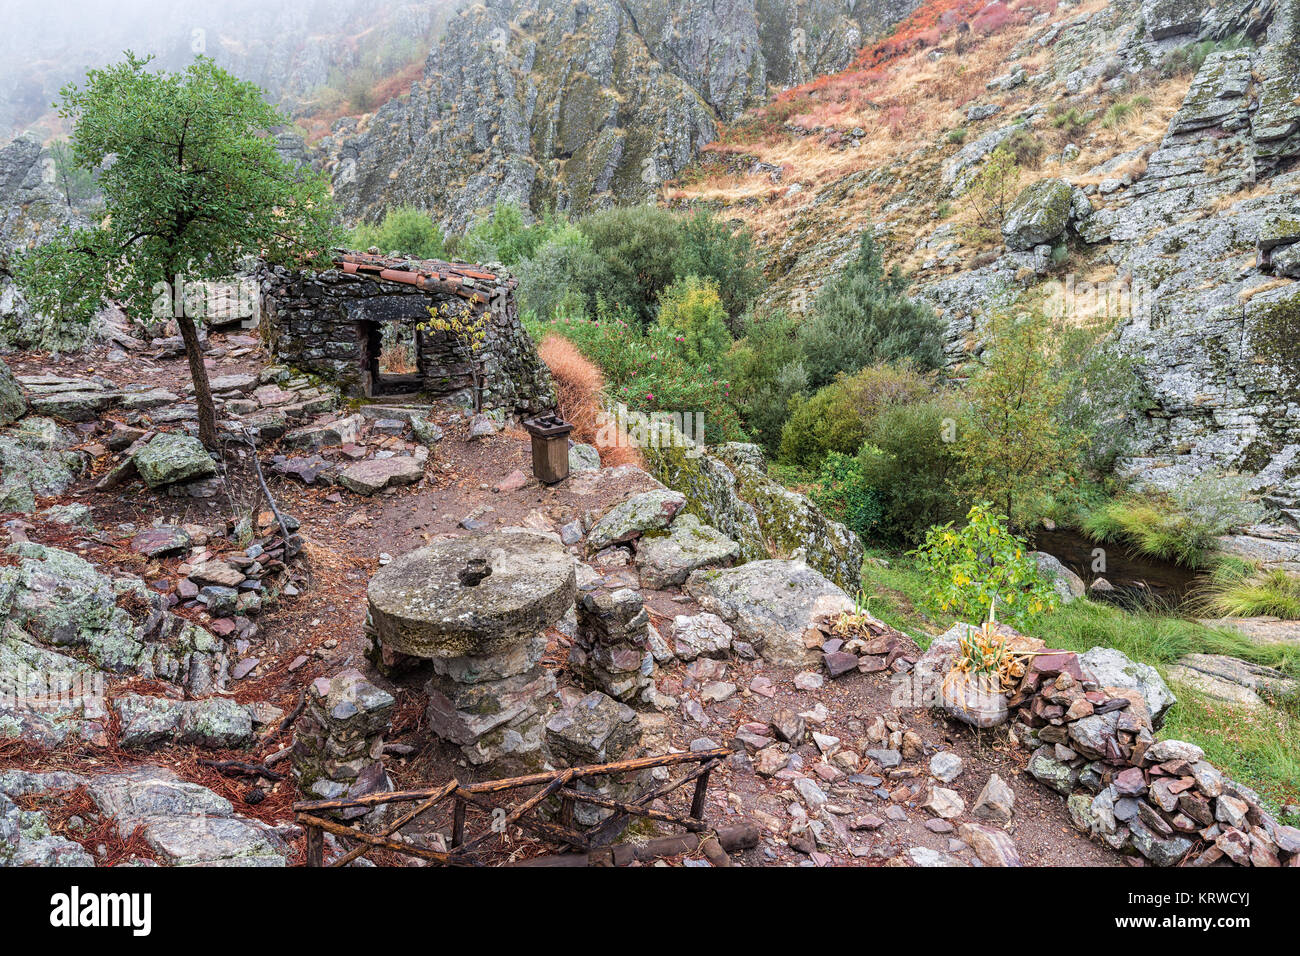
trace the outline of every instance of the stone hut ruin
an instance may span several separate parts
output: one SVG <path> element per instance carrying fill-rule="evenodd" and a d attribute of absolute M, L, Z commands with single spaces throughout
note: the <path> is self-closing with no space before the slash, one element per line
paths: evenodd
<path fill-rule="evenodd" d="M 554 408 L 555 400 L 549 373 L 519 320 L 514 297 L 515 279 L 474 265 L 340 251 L 331 270 L 314 272 L 272 267 L 263 274 L 264 336 L 276 360 L 335 382 L 348 396 L 389 400 L 422 398 L 444 398 L 469 406 L 474 402 L 471 357 L 450 333 L 418 330 L 417 326 L 431 317 L 428 309 L 450 303 L 487 314 L 486 337 L 478 357 L 482 369 L 482 407 L 527 416 Z"/>

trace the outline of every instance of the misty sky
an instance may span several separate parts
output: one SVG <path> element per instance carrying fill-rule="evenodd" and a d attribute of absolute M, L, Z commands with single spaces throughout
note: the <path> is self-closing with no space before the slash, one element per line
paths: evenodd
<path fill-rule="evenodd" d="M 459 0 L 406 0 L 396 3 L 367 0 L 235 0 L 58 0 L 48 14 L 34 15 L 30 1 L 0 0 L 0 142 L 31 127 L 41 139 L 53 133 L 49 107 L 63 84 L 80 79 L 87 68 L 117 61 L 125 49 L 157 55 L 161 67 L 181 68 L 197 53 L 209 54 L 229 70 L 268 89 L 273 102 L 302 102 L 312 90 L 366 61 L 370 69 L 387 69 L 392 59 L 425 55 L 436 31 Z"/>

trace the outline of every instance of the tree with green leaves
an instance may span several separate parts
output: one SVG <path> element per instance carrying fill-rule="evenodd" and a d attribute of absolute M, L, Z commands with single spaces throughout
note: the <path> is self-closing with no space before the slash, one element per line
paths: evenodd
<path fill-rule="evenodd" d="M 86 323 L 107 301 L 118 301 L 135 319 L 174 318 L 184 342 L 198 407 L 200 438 L 209 449 L 217 446 L 215 414 L 196 323 L 203 309 L 180 293 L 185 286 L 230 277 L 253 257 L 282 265 L 323 266 L 340 236 L 324 176 L 292 167 L 277 154 L 271 131 L 287 121 L 265 101 L 257 85 L 241 81 L 202 56 L 180 72 L 148 71 L 149 60 L 127 52 L 125 62 L 88 72 L 84 86 L 68 85 L 61 92 L 60 116 L 73 121 L 72 152 L 77 167 L 98 170 L 107 216 L 96 228 L 66 230 L 22 259 L 16 276 L 36 310 Z"/>
<path fill-rule="evenodd" d="M 964 470 L 961 484 L 971 500 L 994 500 L 1009 519 L 1024 518 L 1024 507 L 1033 496 L 1052 493 L 1066 480 L 1082 446 L 1081 437 L 1062 428 L 1059 415 L 1068 388 L 1052 346 L 1055 332 L 1047 318 L 1037 311 L 998 310 L 990 315 L 987 330 L 988 342 L 979 364 L 963 392 L 968 411 L 955 448 Z"/>
<path fill-rule="evenodd" d="M 817 389 L 832 383 L 840 372 L 852 373 L 877 363 L 908 362 L 925 371 L 942 366 L 944 324 L 928 305 L 906 297 L 907 280 L 897 268 L 885 271 L 880 247 L 869 228 L 862 233 L 858 254 L 839 275 L 829 281 L 815 299 L 808 321 L 799 329 L 798 338 L 810 386 Z"/>

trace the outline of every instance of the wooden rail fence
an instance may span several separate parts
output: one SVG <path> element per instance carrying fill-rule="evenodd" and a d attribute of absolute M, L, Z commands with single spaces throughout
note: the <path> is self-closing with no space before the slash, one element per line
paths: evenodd
<path fill-rule="evenodd" d="M 579 853 L 590 853 L 618 835 L 628 817 L 635 816 L 680 826 L 692 834 L 709 834 L 711 829 L 704 819 L 710 773 L 732 751 L 724 747 L 695 752 L 671 754 L 541 772 L 498 780 L 463 785 L 454 779 L 440 786 L 365 795 L 354 798 L 297 802 L 294 806 L 296 820 L 306 831 L 306 866 L 324 866 L 324 834 L 330 833 L 358 844 L 329 864 L 339 868 L 378 848 L 444 865 L 482 865 L 472 855 L 513 826 Z M 571 784 L 587 778 L 637 773 L 647 769 L 694 764 L 689 771 L 626 802 L 576 789 Z M 453 801 L 450 849 L 438 850 L 413 844 L 397 838 L 401 830 L 447 800 Z M 387 824 L 380 833 L 370 833 L 332 818 L 327 814 L 342 810 L 408 803 L 416 805 Z M 689 816 L 652 808 L 651 804 L 693 781 L 695 785 Z M 579 802 L 614 811 L 609 817 L 590 829 L 580 831 L 573 826 L 574 808 Z M 503 816 L 488 796 L 531 787 L 539 788 Z M 485 831 L 466 837 L 466 814 L 470 807 L 486 812 L 492 820 Z M 534 812 L 550 797 L 559 799 L 558 823 L 538 818 Z"/>

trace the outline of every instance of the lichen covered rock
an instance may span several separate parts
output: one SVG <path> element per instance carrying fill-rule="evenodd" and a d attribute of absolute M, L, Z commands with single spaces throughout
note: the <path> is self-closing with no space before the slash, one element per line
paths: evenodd
<path fill-rule="evenodd" d="M 809 647 L 804 634 L 819 621 L 854 608 L 853 602 L 845 592 L 816 570 L 801 562 L 785 560 L 766 560 L 752 562 L 729 569 L 697 571 L 687 579 L 685 590 L 706 610 L 716 614 L 731 625 L 739 638 L 752 644 L 768 662 L 781 665 L 800 666 L 820 661 L 820 648 Z"/>
<path fill-rule="evenodd" d="M 0 426 L 8 425 L 20 418 L 26 411 L 26 403 L 22 394 L 21 388 L 6 364 L 0 359 Z"/>
<path fill-rule="evenodd" d="M 35 497 L 61 494 L 69 488 L 85 468 L 86 458 L 82 453 L 69 450 L 74 441 L 73 436 L 50 419 L 29 415 L 0 434 L 0 511 L 15 511 L 30 512 L 35 509 Z"/>
<path fill-rule="evenodd" d="M 644 535 L 638 540 L 636 559 L 642 586 L 651 589 L 662 589 L 683 584 L 690 573 L 701 568 L 731 565 L 739 555 L 739 546 L 714 529 L 702 524 L 693 514 L 679 515 L 666 534 Z"/>
<path fill-rule="evenodd" d="M 1069 184 L 1059 179 L 1046 179 L 1033 184 L 1021 191 L 1008 209 L 1002 227 L 1002 233 L 1008 247 L 1015 251 L 1024 251 L 1055 240 L 1065 232 L 1071 213 L 1073 191 Z"/>
<path fill-rule="evenodd" d="M 198 439 L 176 432 L 159 433 L 146 444 L 135 451 L 132 457 L 137 470 L 150 488 L 160 488 L 179 483 L 210 477 L 216 474 L 217 468 L 211 457 Z"/>
<path fill-rule="evenodd" d="M 684 505 L 686 500 L 680 492 L 666 490 L 652 490 L 636 494 L 617 504 L 604 514 L 588 532 L 587 546 L 590 551 L 596 552 L 615 544 L 631 541 L 646 532 L 663 530 L 667 528 Z"/>
<path fill-rule="evenodd" d="M 641 452 L 655 478 L 686 495 L 685 510 L 738 544 L 740 561 L 762 560 L 777 555 L 783 558 L 801 559 L 850 593 L 860 585 L 860 571 L 865 552 L 857 535 L 843 524 L 831 520 L 807 497 L 789 490 L 767 476 L 761 450 L 756 445 L 736 443 L 723 445 L 711 452 L 693 444 L 679 432 L 664 431 Z"/>

